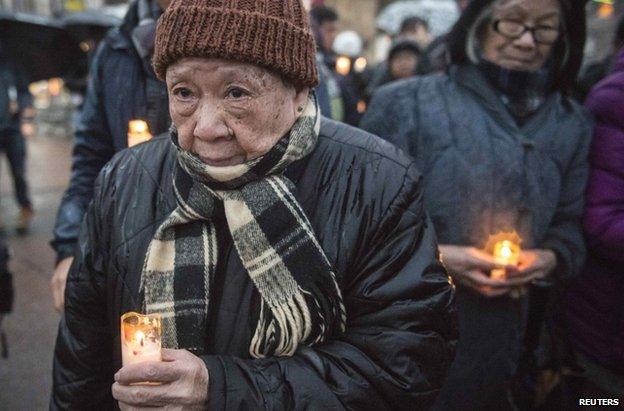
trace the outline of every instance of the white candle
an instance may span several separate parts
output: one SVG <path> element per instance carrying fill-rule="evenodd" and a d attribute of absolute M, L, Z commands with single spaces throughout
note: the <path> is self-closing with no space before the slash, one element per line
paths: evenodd
<path fill-rule="evenodd" d="M 161 320 L 159 315 L 143 315 L 133 312 L 124 314 L 121 318 L 121 336 L 122 362 L 123 366 L 150 361 L 161 361 Z"/>

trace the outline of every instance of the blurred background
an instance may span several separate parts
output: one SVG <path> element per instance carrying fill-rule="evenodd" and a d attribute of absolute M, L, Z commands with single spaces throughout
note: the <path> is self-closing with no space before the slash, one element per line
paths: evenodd
<path fill-rule="evenodd" d="M 16 297 L 13 313 L 4 320 L 3 326 L 7 333 L 8 358 L 0 358 L 0 410 L 46 410 L 51 384 L 52 352 L 59 315 L 53 307 L 48 284 L 56 258 L 49 245 L 57 209 L 70 177 L 72 141 L 75 118 L 81 107 L 86 89 L 89 65 L 97 46 L 109 29 L 121 23 L 128 7 L 128 2 L 111 0 L 0 0 L 0 38 L 26 80 L 34 111 L 31 125 L 22 130 L 27 143 L 28 159 L 26 166 L 34 212 L 28 221 L 21 221 L 23 210 L 11 199 L 14 195 L 12 174 L 5 156 L 0 157 L 0 209 L 1 227 L 12 251 L 11 270 L 14 274 Z M 426 22 L 425 47 L 448 30 L 459 16 L 462 1 L 448 0 L 422 0 L 402 1 L 380 0 L 312 0 L 310 4 L 331 6 L 339 17 L 335 23 L 330 65 L 342 77 L 355 76 L 351 85 L 356 95 L 353 105 L 357 111 L 353 124 L 365 110 L 376 66 L 385 61 L 404 20 L 415 15 Z M 587 3 L 589 33 L 585 51 L 584 74 L 611 57 L 614 28 L 624 13 L 624 0 L 592 0 Z M 15 100 L 15 91 L 9 90 L 9 95 Z"/>

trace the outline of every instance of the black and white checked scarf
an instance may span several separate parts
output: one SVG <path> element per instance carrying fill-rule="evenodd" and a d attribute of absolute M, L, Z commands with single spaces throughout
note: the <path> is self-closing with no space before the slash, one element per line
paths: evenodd
<path fill-rule="evenodd" d="M 320 116 L 316 98 L 312 95 L 303 114 L 288 133 L 266 156 L 237 166 L 216 168 L 206 165 L 193 155 L 178 148 L 175 130 L 171 136 L 178 150 L 178 162 L 174 178 L 174 187 L 178 206 L 158 229 L 148 249 L 141 280 L 144 297 L 144 307 L 147 313 L 161 313 L 163 321 L 163 345 L 168 348 L 184 348 L 196 353 L 205 353 L 206 330 L 212 280 L 217 266 L 218 246 L 212 215 L 218 201 L 223 202 L 227 223 L 236 249 L 261 298 L 257 313 L 258 321 L 249 349 L 252 358 L 293 355 L 300 344 L 311 345 L 324 341 L 333 334 L 345 330 L 346 314 L 340 290 L 330 264 L 316 237 L 308 220 L 293 194 L 294 184 L 281 174 L 289 164 L 308 155 L 315 148 L 320 127 Z"/>

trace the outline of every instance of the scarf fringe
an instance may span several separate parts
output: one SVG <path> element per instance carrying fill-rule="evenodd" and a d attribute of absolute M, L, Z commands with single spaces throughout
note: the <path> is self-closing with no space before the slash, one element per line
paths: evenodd
<path fill-rule="evenodd" d="M 296 351 L 300 343 L 304 343 L 310 337 L 313 327 L 313 322 L 310 314 L 309 305 L 305 295 L 312 296 L 299 286 L 296 293 L 281 303 L 263 299 L 258 323 L 250 347 L 250 355 L 254 358 L 266 358 L 274 355 L 281 356 L 292 356 Z"/>

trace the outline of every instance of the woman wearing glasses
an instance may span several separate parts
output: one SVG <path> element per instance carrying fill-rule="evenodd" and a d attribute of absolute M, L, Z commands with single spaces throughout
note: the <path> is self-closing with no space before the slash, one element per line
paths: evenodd
<path fill-rule="evenodd" d="M 592 124 L 585 112 L 567 96 L 581 64 L 585 33 L 584 9 L 568 0 L 473 0 L 449 36 L 448 47 L 451 66 L 448 73 L 398 82 L 381 89 L 375 96 L 362 126 L 409 152 L 415 159 L 423 175 L 427 207 L 438 235 L 443 261 L 457 285 L 457 306 L 459 314 L 460 342 L 447 384 L 439 399 L 440 409 L 504 409 L 510 406 L 509 386 L 517 372 L 524 346 L 530 302 L 538 289 L 557 288 L 579 273 L 584 261 L 585 251 L 580 224 L 588 168 L 587 156 Z M 491 236 L 502 232 L 515 232 L 521 239 L 522 252 L 517 265 L 506 267 L 505 278 L 493 279 L 489 274 L 501 264 L 485 251 Z M 531 328 L 540 322 L 531 320 Z"/>

